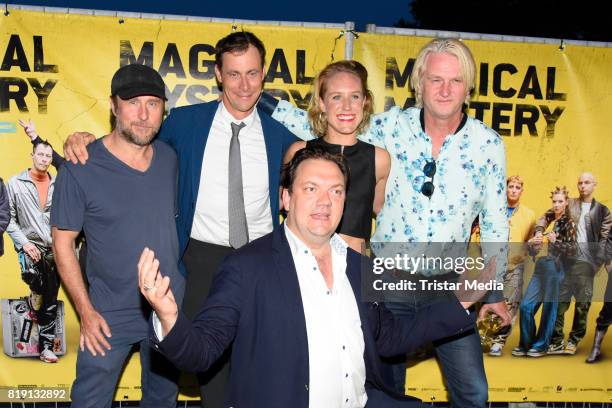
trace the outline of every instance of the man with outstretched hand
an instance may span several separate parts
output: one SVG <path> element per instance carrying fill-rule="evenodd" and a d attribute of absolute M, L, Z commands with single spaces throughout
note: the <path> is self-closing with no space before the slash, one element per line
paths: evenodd
<path fill-rule="evenodd" d="M 153 318 L 154 342 L 156 348 L 178 367 L 187 371 L 206 370 L 228 347 L 232 346 L 230 379 L 224 406 L 255 407 L 410 407 L 421 406 L 417 400 L 395 394 L 385 385 L 380 368 L 380 355 L 394 355 L 435 339 L 468 330 L 475 324 L 464 308 L 471 302 L 460 303 L 452 294 L 449 300 L 428 305 L 409 319 L 395 319 L 382 304 L 362 301 L 361 275 L 363 268 L 370 268 L 369 260 L 353 250 L 334 232 L 342 216 L 346 190 L 347 168 L 343 158 L 314 147 L 307 147 L 298 151 L 284 169 L 281 178 L 283 206 L 288 212 L 286 222 L 271 233 L 245 246 L 226 258 L 215 276 L 209 296 L 198 316 L 191 323 L 179 309 L 170 286 L 173 278 L 165 277 L 153 252 L 145 248 L 138 265 L 140 290 L 156 312 Z"/>

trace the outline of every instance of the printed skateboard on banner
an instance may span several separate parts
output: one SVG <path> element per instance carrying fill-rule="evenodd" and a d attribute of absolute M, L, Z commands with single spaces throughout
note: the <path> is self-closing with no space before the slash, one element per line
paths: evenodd
<path fill-rule="evenodd" d="M 38 326 L 27 302 L 26 298 L 18 299 L 1 299 L 2 313 L 3 349 L 5 354 L 11 357 L 32 357 L 39 356 L 38 341 Z M 56 324 L 56 334 L 53 351 L 57 355 L 64 355 L 66 351 L 66 343 L 64 317 L 64 303 L 58 300 Z"/>

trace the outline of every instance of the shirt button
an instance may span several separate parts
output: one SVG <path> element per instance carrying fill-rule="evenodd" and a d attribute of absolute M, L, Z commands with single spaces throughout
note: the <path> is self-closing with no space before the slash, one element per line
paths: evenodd
<path fill-rule="evenodd" d="M 329 291 L 326 292 L 328 296 L 329 295 L 332 293 Z"/>
<path fill-rule="evenodd" d="M 313 266 L 313 271 L 316 271 L 317 269 L 316 265 L 314 268 Z"/>
<path fill-rule="evenodd" d="M 343 344 L 342 349 L 345 350 L 345 345 L 344 346 Z"/>
<path fill-rule="evenodd" d="M 348 373 L 346 373 L 345 376 L 345 378 L 348 378 Z"/>
<path fill-rule="evenodd" d="M 305 390 L 307 390 L 308 392 L 309 388 L 308 384 L 305 384 Z"/>

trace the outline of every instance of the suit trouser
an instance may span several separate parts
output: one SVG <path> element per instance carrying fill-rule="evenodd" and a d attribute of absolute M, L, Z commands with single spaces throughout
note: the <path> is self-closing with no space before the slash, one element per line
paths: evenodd
<path fill-rule="evenodd" d="M 72 407 L 79 408 L 111 408 L 118 380 L 123 370 L 126 360 L 136 346 L 140 352 L 142 398 L 139 407 L 148 408 L 176 408 L 177 401 L 179 371 L 159 353 L 150 348 L 148 317 L 140 310 L 124 310 L 112 312 L 101 313 L 110 328 L 112 336 L 107 339 L 111 346 L 111 350 L 105 350 L 105 357 L 98 354 L 95 358 L 87 349 L 78 352 L 76 373 L 76 377 L 71 390 Z M 122 395 L 118 394 L 117 399 L 123 399 Z"/>
<path fill-rule="evenodd" d="M 187 273 L 187 279 L 185 295 L 183 303 L 183 311 L 189 319 L 195 318 L 201 309 L 209 293 L 214 276 L 224 258 L 235 250 L 233 248 L 212 244 L 190 239 L 183 258 Z M 197 374 L 202 399 L 201 403 L 203 408 L 215 408 L 224 406 L 225 388 L 229 378 L 229 349 L 206 372 Z"/>

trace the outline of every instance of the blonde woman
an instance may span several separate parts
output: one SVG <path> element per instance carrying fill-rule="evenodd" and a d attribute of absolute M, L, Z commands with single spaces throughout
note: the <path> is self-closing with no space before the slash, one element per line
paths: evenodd
<path fill-rule="evenodd" d="M 548 222 L 549 227 L 544 233 L 538 232 L 527 242 L 530 253 L 534 256 L 538 255 L 533 276 L 530 281 L 520 306 L 520 345 L 511 351 L 514 356 L 521 356 L 540 357 L 546 355 L 553 332 L 558 307 L 560 283 L 564 276 L 564 259 L 575 250 L 576 234 L 575 224 L 569 214 L 567 207 L 569 201 L 567 188 L 563 187 L 557 187 L 551 192 L 552 208 L 544 214 Z M 540 325 L 536 333 L 535 314 L 543 303 Z"/>
<path fill-rule="evenodd" d="M 308 112 L 308 117 L 312 131 L 318 138 L 307 142 L 299 140 L 289 148 L 285 156 L 285 163 L 289 162 L 296 152 L 303 148 L 319 148 L 329 152 L 343 155 L 349 167 L 349 179 L 344 214 L 337 231 L 350 247 L 359 252 L 363 252 L 371 234 L 372 224 L 372 215 L 379 212 L 384 202 L 385 187 L 390 169 L 390 156 L 386 150 L 358 140 L 357 136 L 365 131 L 373 111 L 372 95 L 367 86 L 367 69 L 357 61 L 345 60 L 330 64 L 323 69 L 315 79 L 313 93 Z"/>

